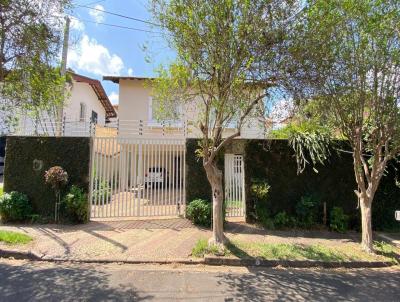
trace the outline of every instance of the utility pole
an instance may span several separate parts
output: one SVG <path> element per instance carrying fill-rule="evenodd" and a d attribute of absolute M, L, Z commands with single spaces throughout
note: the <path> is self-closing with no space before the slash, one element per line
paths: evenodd
<path fill-rule="evenodd" d="M 70 23 L 70 19 L 67 15 L 65 19 L 66 21 L 65 29 L 64 31 L 63 46 L 62 53 L 61 68 L 60 72 L 61 76 L 66 76 L 67 58 L 68 54 L 69 36 Z M 60 137 L 62 135 L 63 121 L 63 114 L 64 104 L 65 90 L 63 93 L 63 99 L 58 109 L 57 120 L 57 133 Z"/>

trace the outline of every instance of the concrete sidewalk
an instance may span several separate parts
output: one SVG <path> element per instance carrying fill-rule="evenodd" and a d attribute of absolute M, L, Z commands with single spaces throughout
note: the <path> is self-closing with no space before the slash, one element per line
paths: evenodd
<path fill-rule="evenodd" d="M 87 224 L 71 226 L 63 225 L 40 225 L 0 226 L 0 229 L 25 233 L 33 237 L 34 241 L 26 245 L 12 246 L 0 243 L 0 249 L 6 250 L 10 249 L 34 253 L 45 258 L 54 258 L 74 260 L 122 260 L 126 261 L 139 260 L 166 260 L 188 258 L 194 245 L 199 238 L 210 236 L 210 231 L 193 226 L 190 221 L 183 219 L 168 219 L 166 220 L 130 221 L 110 222 L 91 222 Z"/>
<path fill-rule="evenodd" d="M 112 261 L 172 261 L 178 259 L 190 260 L 192 248 L 200 238 L 209 238 L 211 234 L 210 230 L 196 227 L 189 220 L 176 218 L 174 219 L 140 220 L 136 221 L 93 221 L 87 224 L 70 226 L 66 225 L 0 225 L 0 230 L 7 230 L 25 233 L 33 237 L 34 241 L 26 245 L 8 245 L 0 243 L 0 250 L 17 250 L 23 252 L 30 252 L 44 259 L 50 259 Z M 230 222 L 226 224 L 225 233 L 229 239 L 245 242 L 275 243 L 318 244 L 329 246 L 334 246 L 342 244 L 357 247 L 360 234 L 356 233 L 339 234 L 325 231 L 269 231 L 245 223 L 235 222 Z"/>

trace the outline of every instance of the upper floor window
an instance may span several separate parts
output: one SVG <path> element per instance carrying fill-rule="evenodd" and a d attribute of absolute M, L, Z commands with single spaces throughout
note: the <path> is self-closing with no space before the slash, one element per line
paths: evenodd
<path fill-rule="evenodd" d="M 86 104 L 84 103 L 80 103 L 80 111 L 79 118 L 80 122 L 85 122 L 86 112 Z"/>
<path fill-rule="evenodd" d="M 97 124 L 98 120 L 98 116 L 97 112 L 96 112 L 92 110 L 91 117 L 91 119 L 92 123 Z"/>
<path fill-rule="evenodd" d="M 183 113 L 182 106 L 178 104 L 174 106 L 175 107 L 170 110 L 171 111 L 165 112 L 166 117 L 162 119 L 162 113 L 160 110 L 159 105 L 157 101 L 151 97 L 149 99 L 148 117 L 148 121 L 153 124 L 161 124 L 161 121 L 166 121 L 174 123 L 181 121 L 181 118 Z"/>

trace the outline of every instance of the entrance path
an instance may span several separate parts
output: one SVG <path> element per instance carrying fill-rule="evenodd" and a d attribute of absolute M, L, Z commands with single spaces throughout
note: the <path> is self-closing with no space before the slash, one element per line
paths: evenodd
<path fill-rule="evenodd" d="M 17 249 L 21 251 L 31 251 L 43 256 L 43 258 L 54 258 L 88 260 L 161 260 L 166 260 L 188 258 L 197 239 L 210 236 L 210 231 L 193 226 L 189 220 L 176 218 L 176 219 L 141 220 L 135 221 L 109 221 L 105 222 L 93 221 L 87 224 L 70 226 L 64 225 L 42 225 L 0 226 L 0 229 L 26 233 L 34 238 L 33 242 L 23 246 L 9 246 L 0 244 L 1 249 Z"/>

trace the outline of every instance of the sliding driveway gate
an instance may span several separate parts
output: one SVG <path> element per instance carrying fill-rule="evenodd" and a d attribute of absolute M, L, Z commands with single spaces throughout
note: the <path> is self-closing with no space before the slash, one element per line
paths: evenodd
<path fill-rule="evenodd" d="M 183 214 L 185 209 L 185 139 L 178 138 L 158 139 L 103 137 L 95 137 L 93 141 L 91 165 L 91 192 L 90 196 L 91 202 L 91 218 L 128 217 L 173 216 Z"/>

